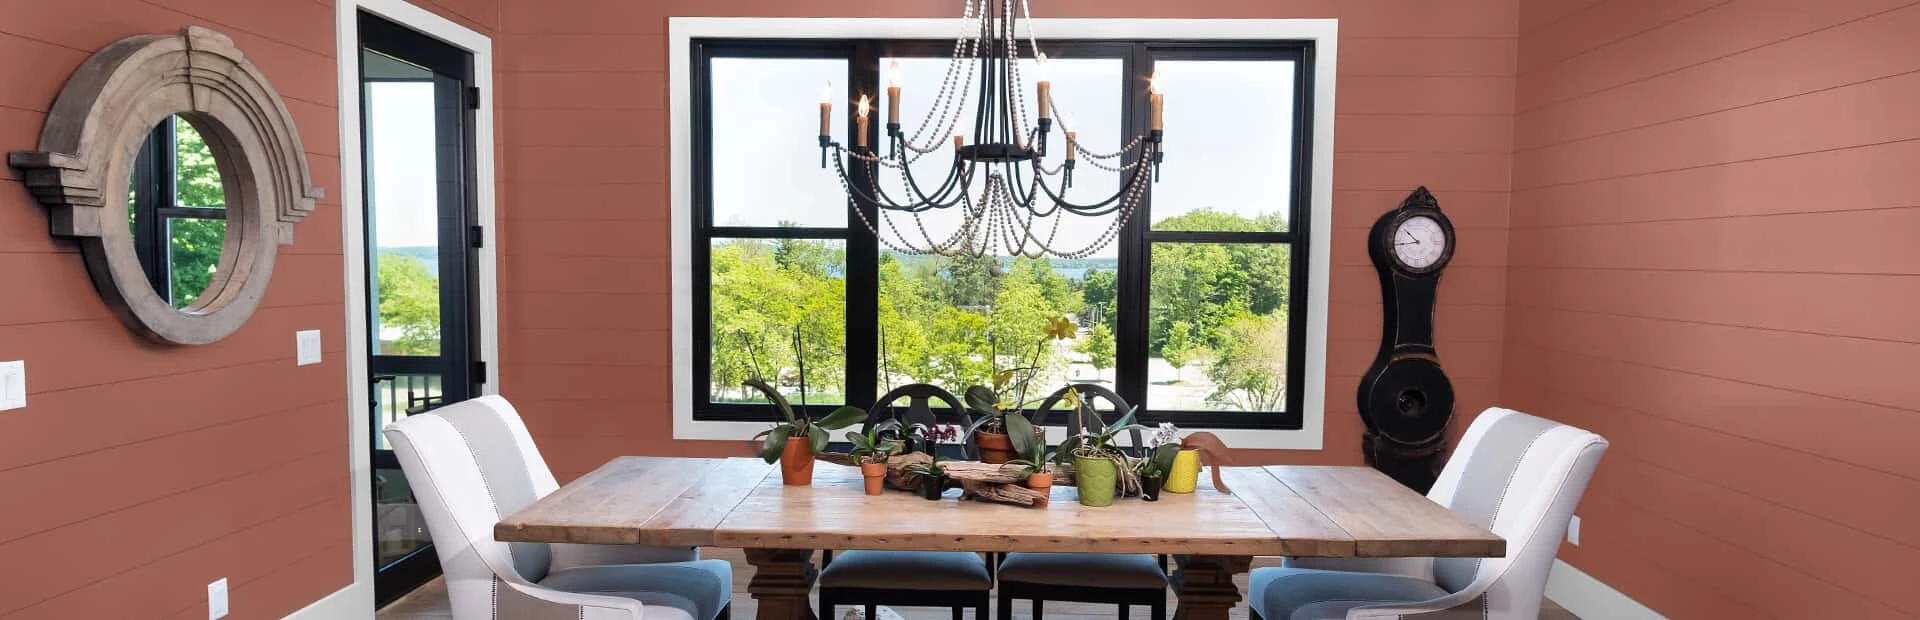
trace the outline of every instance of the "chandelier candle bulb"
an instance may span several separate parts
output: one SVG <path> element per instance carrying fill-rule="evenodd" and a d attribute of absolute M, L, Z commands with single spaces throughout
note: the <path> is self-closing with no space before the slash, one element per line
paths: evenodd
<path fill-rule="evenodd" d="M 1051 117 L 1050 81 L 1042 79 L 1036 83 L 1038 112 L 1038 118 L 1043 119 L 1047 119 Z"/>
<path fill-rule="evenodd" d="M 897 125 L 899 121 L 899 114 L 901 102 L 901 88 L 897 83 L 897 76 L 900 71 L 897 60 L 890 63 L 888 71 L 888 81 L 887 94 L 889 98 L 888 123 L 892 125 Z"/>
<path fill-rule="evenodd" d="M 821 137 L 826 137 L 830 136 L 831 117 L 831 84 L 829 83 L 823 89 L 820 104 L 820 129 L 819 133 Z"/>
<path fill-rule="evenodd" d="M 868 117 L 870 106 L 869 98 L 863 93 L 857 105 L 857 117 L 856 148 L 867 147 L 868 121 Z"/>
<path fill-rule="evenodd" d="M 953 137 L 953 145 L 956 152 L 958 152 L 964 145 L 964 136 L 956 133 Z"/>
<path fill-rule="evenodd" d="M 1157 69 L 1155 74 L 1149 78 L 1150 102 L 1150 130 L 1160 132 L 1163 128 L 1163 101 L 1164 95 L 1160 90 Z"/>

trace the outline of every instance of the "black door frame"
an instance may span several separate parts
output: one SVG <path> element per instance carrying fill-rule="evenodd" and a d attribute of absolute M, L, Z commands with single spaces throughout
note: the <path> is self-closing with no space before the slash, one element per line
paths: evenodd
<path fill-rule="evenodd" d="M 477 219 L 477 130 L 474 54 L 363 10 L 357 16 L 359 42 L 356 53 L 372 50 L 431 70 L 434 87 L 438 190 L 438 274 L 440 282 L 441 353 L 438 357 L 375 355 L 378 332 L 369 331 L 367 378 L 369 389 L 368 427 L 371 437 L 371 471 L 400 469 L 393 451 L 378 449 L 380 428 L 375 424 L 382 378 L 408 374 L 439 374 L 442 399 L 408 408 L 412 413 L 477 396 L 486 377 L 479 347 L 478 250 Z M 433 546 L 426 545 L 400 558 L 375 566 L 375 605 L 384 605 L 442 573 Z M 371 183 L 362 182 L 363 224 L 369 239 L 375 239 Z M 363 135 L 368 127 L 364 85 L 384 79 L 367 77 L 363 64 L 359 81 L 362 99 L 360 124 Z M 377 265 L 370 242 L 364 286 L 370 292 L 377 281 Z M 362 180 L 369 174 L 368 140 L 361 140 Z M 380 533 L 375 513 L 374 544 L 378 546 Z M 372 511 L 377 507 L 370 497 L 368 505 L 359 508 Z M 372 315 L 371 308 L 357 309 Z"/>

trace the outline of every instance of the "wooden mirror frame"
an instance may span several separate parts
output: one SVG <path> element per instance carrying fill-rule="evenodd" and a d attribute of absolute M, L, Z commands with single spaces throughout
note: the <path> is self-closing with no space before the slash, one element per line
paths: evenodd
<path fill-rule="evenodd" d="M 133 329 L 162 342 L 189 345 L 213 343 L 236 331 L 256 309 L 270 282 L 278 245 L 291 243 L 293 227 L 310 213 L 323 191 L 314 186 L 294 121 L 270 82 L 223 34 L 195 25 L 175 34 L 135 35 L 95 51 L 69 78 L 48 114 L 37 151 L 15 151 L 8 163 L 23 172 L 25 186 L 49 211 L 51 235 L 77 239 L 93 283 L 110 307 Z M 225 195 L 228 228 L 216 272 L 196 303 L 178 310 L 156 292 L 144 274 L 126 221 L 132 164 L 152 127 L 176 113 L 199 129 L 215 159 Z"/>

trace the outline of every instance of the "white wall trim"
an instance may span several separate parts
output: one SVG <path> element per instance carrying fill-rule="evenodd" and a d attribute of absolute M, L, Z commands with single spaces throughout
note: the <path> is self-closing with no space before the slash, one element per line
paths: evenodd
<path fill-rule="evenodd" d="M 1664 616 L 1560 559 L 1556 559 L 1551 571 L 1546 588 L 1546 597 L 1581 618 L 1603 618 L 1617 620 L 1665 620 Z"/>
<path fill-rule="evenodd" d="M 476 118 L 476 195 L 478 221 L 485 224 L 486 239 L 477 261 L 479 338 L 482 359 L 489 361 L 484 393 L 497 393 L 499 384 L 497 286 L 495 245 L 495 186 L 492 46 L 490 38 L 403 0 L 342 0 L 336 4 L 336 44 L 341 176 L 338 191 L 342 212 L 346 326 L 348 403 L 346 417 L 350 447 L 348 464 L 353 524 L 353 583 L 287 616 L 313 619 L 372 618 L 374 613 L 370 451 L 371 441 L 365 404 L 370 399 L 365 378 L 368 362 L 365 280 L 365 230 L 362 204 L 359 75 L 357 12 L 362 9 L 474 53 L 475 82 L 483 94 Z"/>
<path fill-rule="evenodd" d="M 1214 432 L 1235 448 L 1320 450 L 1324 440 L 1328 308 L 1334 132 L 1335 70 L 1338 50 L 1337 19 L 1034 19 L 1030 28 L 1046 39 L 1312 40 L 1316 47 L 1313 123 L 1311 244 L 1308 258 L 1309 286 L 1303 429 L 1295 431 L 1220 429 Z M 950 38 L 962 32 L 966 23 L 959 19 L 811 18 L 730 18 L 674 17 L 669 19 L 669 49 L 673 350 L 673 435 L 675 439 L 712 440 L 746 440 L 767 426 L 762 423 L 698 421 L 692 417 L 693 386 L 689 382 L 692 356 L 691 191 L 691 166 L 686 154 L 691 151 L 690 40 L 697 37 L 810 38 Z M 1029 22 L 1022 22 L 1019 34 L 1025 37 Z"/>

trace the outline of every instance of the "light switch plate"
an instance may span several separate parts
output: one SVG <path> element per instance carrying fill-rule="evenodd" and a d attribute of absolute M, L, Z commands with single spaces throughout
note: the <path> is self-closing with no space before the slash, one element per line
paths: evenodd
<path fill-rule="evenodd" d="M 1580 539 L 1581 518 L 1577 515 L 1571 517 L 1566 533 L 1567 541 L 1574 546 L 1578 546 L 1581 544 Z"/>
<path fill-rule="evenodd" d="M 229 610 L 227 578 L 222 578 L 211 583 L 207 587 L 209 620 L 217 620 L 228 615 Z"/>
<path fill-rule="evenodd" d="M 320 363 L 322 359 L 321 348 L 321 332 L 317 330 L 304 330 L 296 333 L 297 351 L 297 365 L 310 365 Z"/>
<path fill-rule="evenodd" d="M 0 410 L 8 410 L 26 407 L 26 393 L 24 361 L 0 362 Z"/>

